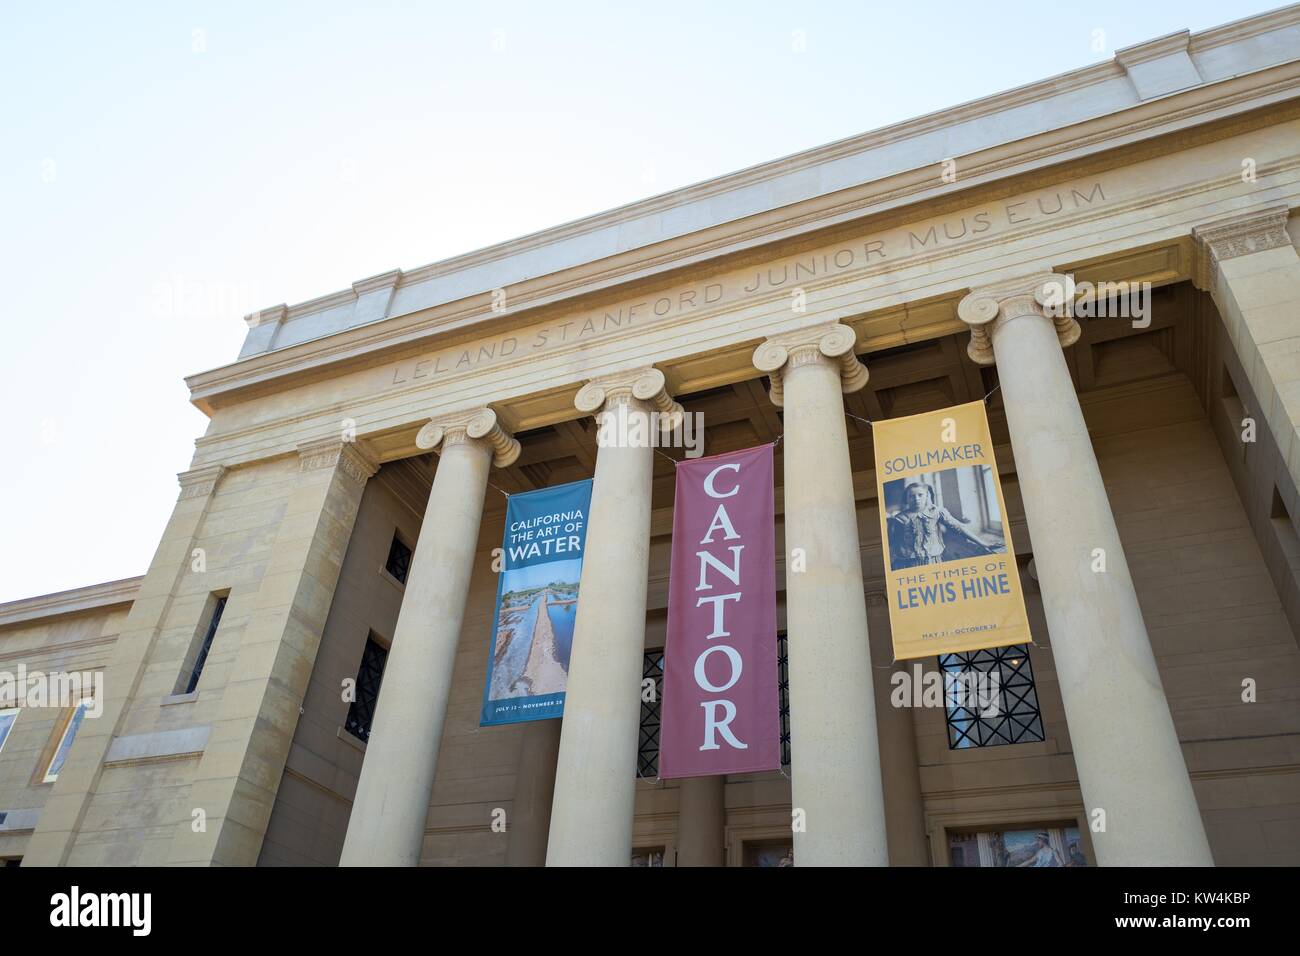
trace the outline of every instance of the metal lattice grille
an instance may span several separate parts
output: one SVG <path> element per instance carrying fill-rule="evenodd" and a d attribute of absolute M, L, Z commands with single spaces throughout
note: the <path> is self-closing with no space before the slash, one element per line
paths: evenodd
<path fill-rule="evenodd" d="M 781 762 L 783 766 L 789 766 L 791 749 L 788 656 L 787 632 L 782 631 L 778 633 L 778 676 Z"/>
<path fill-rule="evenodd" d="M 412 551 L 395 535 L 392 540 L 385 568 L 389 574 L 402 583 L 406 582 L 412 555 Z"/>
<path fill-rule="evenodd" d="M 944 674 L 945 704 L 950 750 L 1040 741 L 1045 738 L 1027 645 L 1013 645 L 958 654 L 941 655 L 937 660 Z"/>
<path fill-rule="evenodd" d="M 661 701 L 663 685 L 663 650 L 645 652 L 643 668 L 643 687 L 646 679 L 654 681 L 654 692 L 651 699 L 647 700 L 648 695 L 643 688 L 638 749 L 638 776 L 652 779 L 657 778 L 661 720 Z"/>
<path fill-rule="evenodd" d="M 368 637 L 356 678 L 355 699 L 351 702 L 345 728 L 351 734 L 364 741 L 368 741 L 384 671 L 388 650 L 372 638 Z"/>

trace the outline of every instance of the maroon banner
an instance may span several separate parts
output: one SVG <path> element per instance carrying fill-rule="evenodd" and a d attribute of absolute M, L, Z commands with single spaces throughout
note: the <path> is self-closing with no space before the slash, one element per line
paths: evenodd
<path fill-rule="evenodd" d="M 659 774 L 662 779 L 780 769 L 780 744 L 775 587 L 775 548 L 772 444 L 702 459 L 680 461 L 677 466 L 661 718 Z"/>

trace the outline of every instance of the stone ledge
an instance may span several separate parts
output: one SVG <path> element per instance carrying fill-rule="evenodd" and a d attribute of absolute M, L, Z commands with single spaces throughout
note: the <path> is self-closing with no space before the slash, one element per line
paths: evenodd
<path fill-rule="evenodd" d="M 204 725 L 174 730 L 115 737 L 110 745 L 104 760 L 104 766 L 157 761 L 198 755 L 204 752 L 210 733 L 210 726 Z"/>
<path fill-rule="evenodd" d="M 0 824 L 0 833 L 5 833 L 34 830 L 41 815 L 42 808 L 23 808 L 0 812 L 4 816 Z"/>

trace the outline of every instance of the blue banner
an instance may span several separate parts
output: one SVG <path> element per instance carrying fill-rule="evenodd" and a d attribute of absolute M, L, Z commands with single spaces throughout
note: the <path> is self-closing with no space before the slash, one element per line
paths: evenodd
<path fill-rule="evenodd" d="M 480 727 L 562 717 L 592 484 L 587 480 L 509 496 L 492 638 L 490 645 Z"/>

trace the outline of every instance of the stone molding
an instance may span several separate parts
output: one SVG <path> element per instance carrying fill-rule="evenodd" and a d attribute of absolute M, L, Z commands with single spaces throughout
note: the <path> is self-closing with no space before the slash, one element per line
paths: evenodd
<path fill-rule="evenodd" d="M 982 366 L 995 365 L 992 337 L 995 332 L 1010 324 L 1014 319 L 1030 315 L 1048 318 L 1055 324 L 1058 340 L 1063 349 L 1079 340 L 1081 333 L 1080 325 L 1064 308 L 1065 302 L 1073 300 L 1074 284 L 1071 276 L 1042 272 L 1008 280 L 973 290 L 960 301 L 957 308 L 958 317 L 971 328 L 971 337 L 967 351 L 973 361 Z"/>
<path fill-rule="evenodd" d="M 182 501 L 194 498 L 206 497 L 212 493 L 225 470 L 224 465 L 210 465 L 177 474 L 180 490 L 178 500 Z"/>
<path fill-rule="evenodd" d="M 211 732 L 209 724 L 176 729 L 156 731 L 113 737 L 103 761 L 104 767 L 146 763 L 198 756 L 205 751 Z"/>
<path fill-rule="evenodd" d="M 269 324 L 280 325 L 289 315 L 289 305 L 282 303 L 277 305 L 257 310 L 244 316 L 244 321 L 250 329 Z"/>
<path fill-rule="evenodd" d="M 753 363 L 759 370 L 768 374 L 771 385 L 769 392 L 770 399 L 778 408 L 783 406 L 783 379 L 790 369 L 811 364 L 832 364 L 838 369 L 843 393 L 851 393 L 865 386 L 869 377 L 868 369 L 855 354 L 856 334 L 851 327 L 834 322 L 770 336 L 753 354 Z"/>
<path fill-rule="evenodd" d="M 1204 225 L 1193 227 L 1192 235 L 1196 248 L 1193 276 L 1194 285 L 1203 291 L 1211 291 L 1215 284 L 1219 263 L 1226 260 L 1290 245 L 1291 241 L 1287 229 L 1289 210 L 1284 203 L 1213 221 Z"/>
<path fill-rule="evenodd" d="M 352 290 L 358 296 L 364 295 L 371 292 L 397 288 L 404 275 L 403 270 L 399 268 L 352 283 Z"/>
<path fill-rule="evenodd" d="M 116 581 L 8 602 L 0 604 L 0 627 L 33 620 L 83 612 L 98 608 L 131 603 L 136 598 L 144 577 L 139 576 Z M 0 662 L 10 659 L 16 660 L 32 654 L 28 649 L 0 654 Z M 106 639 L 96 638 L 83 643 L 86 647 L 117 639 L 115 635 Z M 66 648 L 84 646 L 82 641 L 57 645 L 61 653 Z"/>
<path fill-rule="evenodd" d="M 34 830 L 39 822 L 43 808 L 39 807 L 6 810 L 0 824 L 0 833 L 9 833 L 29 831 Z"/>
<path fill-rule="evenodd" d="M 362 485 L 378 470 L 379 464 L 358 442 L 338 439 L 324 439 L 299 445 L 300 470 L 304 472 L 322 468 L 337 468 L 353 480 Z"/>
<path fill-rule="evenodd" d="M 491 407 L 480 407 L 450 413 L 435 417 L 422 427 L 416 438 L 417 447 L 426 450 L 438 450 L 440 454 L 453 445 L 474 441 L 484 443 L 492 453 L 494 466 L 501 468 L 507 467 L 519 457 L 522 445 L 500 423 L 496 413 Z"/>
<path fill-rule="evenodd" d="M 587 381 L 575 396 L 574 403 L 578 410 L 587 414 L 598 415 L 619 405 L 625 405 L 640 411 L 659 413 L 661 431 L 671 431 L 679 425 L 684 415 L 684 410 L 668 392 L 664 373 L 656 367 L 651 366 L 630 369 L 597 377 Z"/>
<path fill-rule="evenodd" d="M 1158 38 L 1116 50 L 1114 54 L 1115 61 L 1126 69 L 1132 66 L 1178 53 L 1185 53 L 1189 50 L 1191 36 L 1189 30 L 1183 29 Z"/>

